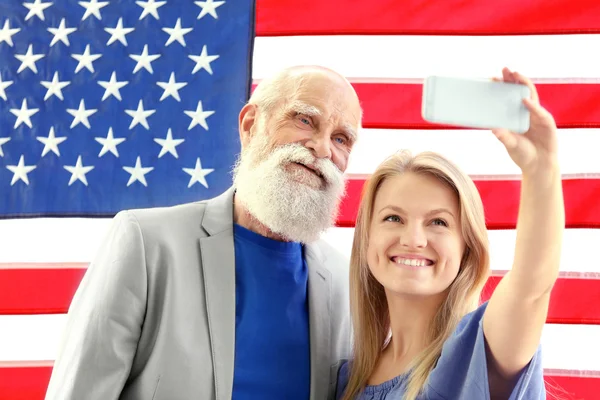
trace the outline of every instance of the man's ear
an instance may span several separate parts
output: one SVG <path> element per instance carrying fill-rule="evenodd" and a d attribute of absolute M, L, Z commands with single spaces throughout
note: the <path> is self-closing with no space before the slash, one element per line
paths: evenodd
<path fill-rule="evenodd" d="M 239 129 L 240 139 L 242 147 L 245 147 L 250 140 L 253 134 L 253 129 L 252 129 L 257 122 L 257 117 L 258 117 L 256 105 L 250 104 L 246 104 L 241 110 L 239 116 Z"/>

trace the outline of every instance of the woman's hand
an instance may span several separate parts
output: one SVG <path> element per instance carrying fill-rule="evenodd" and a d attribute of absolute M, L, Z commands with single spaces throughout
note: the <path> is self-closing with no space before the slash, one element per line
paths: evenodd
<path fill-rule="evenodd" d="M 530 129 L 522 135 L 505 129 L 493 129 L 492 132 L 505 147 L 512 160 L 519 166 L 524 175 L 558 167 L 557 127 L 554 119 L 550 113 L 540 105 L 537 90 L 530 79 L 516 72 L 512 72 L 506 67 L 502 70 L 503 78 L 493 78 L 497 81 L 525 84 L 531 90 L 531 98 L 524 99 L 523 103 L 530 112 Z"/>

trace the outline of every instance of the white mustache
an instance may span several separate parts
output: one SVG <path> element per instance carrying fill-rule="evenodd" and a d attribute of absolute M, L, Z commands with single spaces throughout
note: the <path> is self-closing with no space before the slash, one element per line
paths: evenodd
<path fill-rule="evenodd" d="M 314 169 L 322 176 L 326 183 L 334 182 L 343 179 L 343 173 L 330 159 L 319 159 L 314 156 L 308 148 L 296 143 L 292 143 L 281 146 L 273 150 L 273 156 L 282 163 L 287 162 L 293 162 L 302 164 Z"/>

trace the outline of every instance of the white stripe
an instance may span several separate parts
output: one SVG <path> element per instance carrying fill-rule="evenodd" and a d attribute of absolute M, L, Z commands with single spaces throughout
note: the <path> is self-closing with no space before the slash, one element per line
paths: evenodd
<path fill-rule="evenodd" d="M 2 248 L 0 255 L 0 263 L 49 263 L 90 262 L 102 240 L 111 220 L 107 219 L 88 219 L 72 218 L 50 219 L 41 218 L 37 219 L 0 220 L 0 241 Z M 564 236 L 564 242 L 561 263 L 561 272 L 600 273 L 600 260 L 589 256 L 589 249 L 596 248 L 600 240 L 600 229 L 566 229 Z M 493 270 L 509 270 L 512 264 L 516 234 L 516 230 L 493 230 L 489 232 L 490 242 L 491 266 Z M 350 257 L 354 228 L 331 228 L 323 237 L 348 257 Z"/>
<path fill-rule="evenodd" d="M 371 174 L 384 158 L 401 149 L 408 149 L 415 153 L 423 151 L 435 151 L 447 157 L 470 175 L 509 175 L 520 174 L 520 170 L 510 158 L 502 144 L 487 130 L 412 130 L 364 129 L 359 133 L 359 138 L 352 151 L 347 174 Z M 600 174 L 600 159 L 597 155 L 600 144 L 600 129 L 562 129 L 558 131 L 561 172 L 565 174 Z"/>
<path fill-rule="evenodd" d="M 16 219 L 0 220 L 0 242 L 2 246 L 0 253 L 0 263 L 25 262 L 41 263 L 64 262 L 90 262 L 109 226 L 111 219 L 80 218 L 34 218 L 32 219 Z"/>
<path fill-rule="evenodd" d="M 311 36 L 257 37 L 254 44 L 253 79 L 265 78 L 285 67 L 302 64 L 315 64 L 329 67 L 350 78 L 421 78 L 434 74 L 485 78 L 501 75 L 501 69 L 506 66 L 532 78 L 600 78 L 600 58 L 594 49 L 600 49 L 600 35 L 596 34 L 580 35 L 514 36 Z"/>
<path fill-rule="evenodd" d="M 52 360 L 56 359 L 58 348 L 66 321 L 66 315 L 0 316 L 0 362 L 7 361 L 21 361 Z M 544 368 L 557 369 L 589 370 L 600 371 L 600 343 L 597 339 L 600 335 L 600 325 L 563 325 L 547 324 L 544 328 L 542 339 Z"/>

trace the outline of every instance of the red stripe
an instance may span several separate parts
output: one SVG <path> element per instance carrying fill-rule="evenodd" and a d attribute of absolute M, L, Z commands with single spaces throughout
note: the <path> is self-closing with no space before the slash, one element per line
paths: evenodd
<path fill-rule="evenodd" d="M 0 363 L 0 399 L 23 400 L 43 400 L 45 395 L 46 389 L 51 375 L 52 367 L 48 366 L 32 367 L 4 366 Z M 573 371 L 570 375 L 553 375 L 549 372 L 545 372 L 546 388 L 550 398 L 573 399 L 594 399 L 600 391 L 600 378 L 595 374 L 589 377 L 577 376 L 577 371 Z"/>
<path fill-rule="evenodd" d="M 52 370 L 52 366 L 12 367 L 5 367 L 0 364 L 0 399 L 23 400 L 40 400 L 44 399 L 46 391 L 50 378 Z"/>
<path fill-rule="evenodd" d="M 547 323 L 560 324 L 600 324 L 600 308 L 597 306 L 600 301 L 600 280 L 596 279 L 574 278 L 569 278 L 561 277 L 557 281 L 552 291 Z M 482 293 L 482 301 L 488 301 L 501 279 L 501 276 L 494 275 L 489 278 Z"/>
<path fill-rule="evenodd" d="M 404 129 L 427 129 L 458 128 L 432 124 L 423 120 L 421 114 L 422 83 L 365 83 L 353 82 L 364 111 L 363 128 Z M 542 104 L 553 116 L 559 128 L 583 128 L 600 127 L 600 96 L 600 84 L 568 83 L 537 83 L 536 85 Z"/>
<path fill-rule="evenodd" d="M 0 269 L 0 314 L 45 314 L 66 313 L 79 283 L 85 272 L 85 267 L 79 268 L 56 268 L 24 269 L 13 268 L 9 269 Z M 553 290 L 547 322 L 552 323 L 577 324 L 600 324 L 600 308 L 596 305 L 600 303 L 600 280 L 568 277 L 560 277 Z M 487 301 L 501 278 L 493 275 L 489 280 L 483 293 L 483 300 Z"/>
<path fill-rule="evenodd" d="M 520 195 L 520 180 L 476 180 L 475 182 L 483 201 L 488 229 L 514 229 L 516 225 Z M 600 228 L 600 179 L 564 179 L 563 184 L 566 214 L 566 227 L 571 228 Z M 338 220 L 338 226 L 349 227 L 354 226 L 365 179 L 349 179 L 346 196 L 342 203 Z"/>
<path fill-rule="evenodd" d="M 422 84 L 364 83 L 353 83 L 364 109 L 363 127 L 368 128 L 385 128 L 440 129 L 440 125 L 434 125 L 423 120 L 421 116 Z M 553 115 L 559 128 L 592 127 L 600 127 L 600 97 L 600 85 L 594 84 L 557 84 L 537 83 L 536 85 L 542 105 Z"/>
<path fill-rule="evenodd" d="M 79 284 L 85 273 L 87 265 L 83 264 L 81 268 L 62 268 L 59 264 L 52 268 L 27 268 L 23 269 L 13 268 L 3 268 L 0 264 L 0 315 L 21 314 L 57 314 L 66 313 L 72 298 Z"/>
<path fill-rule="evenodd" d="M 373 0 L 369 1 L 353 0 L 257 0 L 256 10 L 256 35 L 262 36 L 307 35 L 341 35 L 345 34 L 366 35 L 380 34 L 441 35 L 492 35 L 523 34 L 600 33 L 600 3 L 596 0 L 554 0 L 550 2 L 546 0 L 504 0 L 501 7 L 497 7 L 496 3 L 477 0 L 446 0 L 442 2 L 428 2 L 420 0 Z"/>

